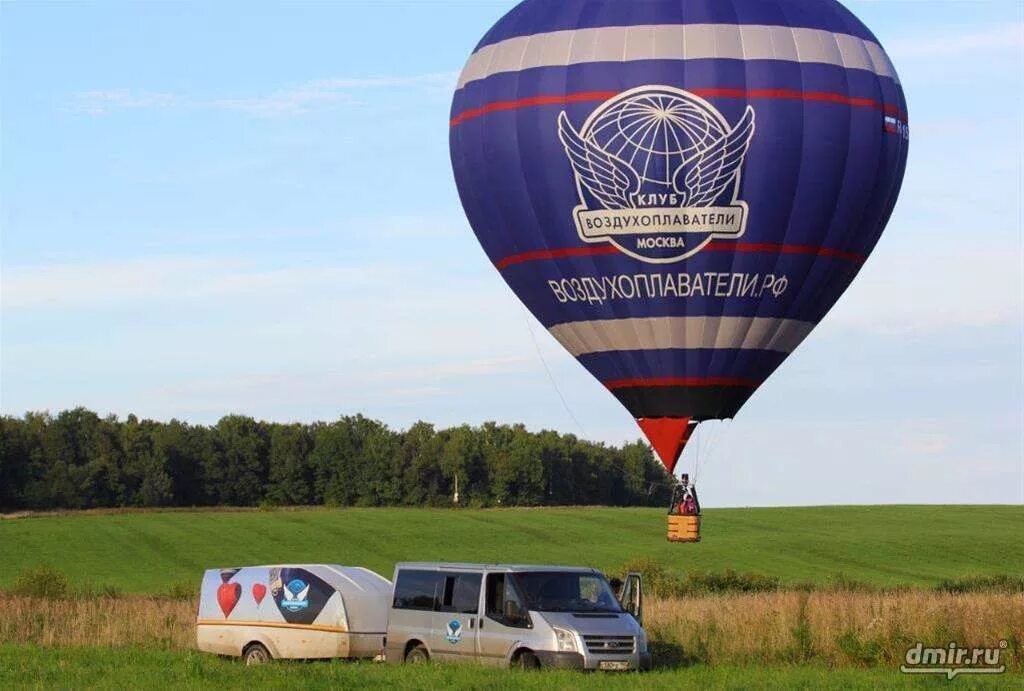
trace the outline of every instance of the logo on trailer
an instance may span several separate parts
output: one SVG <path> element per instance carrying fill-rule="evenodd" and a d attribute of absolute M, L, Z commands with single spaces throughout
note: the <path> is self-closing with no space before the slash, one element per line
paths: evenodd
<path fill-rule="evenodd" d="M 336 594 L 335 589 L 314 573 L 300 567 L 271 567 L 268 572 L 269 594 L 285 622 L 293 624 L 312 624 L 322 612 L 330 599 Z"/>
<path fill-rule="evenodd" d="M 609 242 L 629 256 L 651 263 L 670 263 L 694 255 L 714 239 L 735 240 L 744 234 L 748 212 L 747 204 L 738 198 L 743 163 L 755 130 L 755 112 L 749 104 L 734 127 L 709 102 L 687 91 L 669 86 L 643 86 L 620 93 L 597 107 L 577 131 L 564 111 L 558 116 L 558 133 L 575 175 L 580 202 L 572 212 L 580 239 L 590 243 Z"/>
<path fill-rule="evenodd" d="M 451 644 L 456 644 L 460 642 L 462 634 L 462 626 L 460 621 L 452 619 L 454 620 L 449 621 L 447 625 L 447 632 L 445 639 Z"/>
<path fill-rule="evenodd" d="M 308 599 L 308 595 L 310 586 L 301 579 L 294 579 L 283 586 L 283 599 L 281 606 L 289 611 L 294 612 L 307 608 L 309 604 Z"/>

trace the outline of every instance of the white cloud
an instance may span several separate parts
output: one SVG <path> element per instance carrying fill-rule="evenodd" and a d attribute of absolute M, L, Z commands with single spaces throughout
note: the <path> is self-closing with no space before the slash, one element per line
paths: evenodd
<path fill-rule="evenodd" d="M 359 392 L 359 400 L 371 403 L 400 401 L 407 404 L 410 397 L 421 399 L 454 393 L 450 387 L 461 388 L 467 379 L 490 381 L 503 375 L 531 373 L 537 370 L 536 358 L 515 355 L 478 359 L 465 359 L 452 353 L 435 352 L 425 362 L 416 366 L 388 367 L 388 362 L 377 362 L 366 354 L 333 371 L 310 373 L 298 371 L 276 374 L 243 374 L 181 381 L 155 389 L 149 393 L 155 400 L 194 401 L 220 399 L 222 410 L 236 409 L 246 401 L 291 399 L 303 401 L 307 405 L 312 403 L 337 401 L 341 392 Z"/>
<path fill-rule="evenodd" d="M 190 333 L 189 349 L 204 341 L 211 358 L 223 357 L 238 366 L 237 348 L 258 361 L 262 356 L 300 370 L 314 366 L 320 371 L 333 371 L 336 362 L 345 372 L 360 368 L 355 362 L 370 362 L 377 378 L 407 380 L 414 376 L 447 377 L 510 371 L 536 355 L 525 343 L 526 334 L 511 294 L 484 267 L 478 272 L 449 273 L 444 263 L 432 258 L 408 263 L 334 265 L 320 257 L 290 257 L 287 266 L 269 266 L 248 257 L 141 258 L 112 262 L 4 267 L 2 305 L 5 318 L 55 325 L 66 319 L 108 319 L 108 328 L 99 338 L 139 339 L 138 348 L 168 350 L 159 333 L 136 321 L 138 315 L 161 315 L 161 321 L 178 334 Z M 40 355 L 15 339 L 8 343 L 28 358 Z M 487 322 L 463 319 L 465 314 L 487 315 Z M 520 343 L 510 348 L 507 339 L 518 330 Z M 188 360 L 191 356 L 178 351 L 168 357 Z"/>
<path fill-rule="evenodd" d="M 436 87 L 448 90 L 454 89 L 458 76 L 458 72 L 439 72 L 408 76 L 390 76 L 359 78 L 332 78 L 310 81 L 307 86 L 311 88 L 325 90 L 351 90 L 367 88 L 395 88 Z"/>
<path fill-rule="evenodd" d="M 850 328 L 885 334 L 991 326 L 1022 323 L 1020 246 L 1000 248 L 954 247 L 947 243 L 921 241 L 917 247 L 906 249 L 887 245 L 878 250 L 825 321 L 829 328 Z"/>
<path fill-rule="evenodd" d="M 961 27 L 946 27 L 934 34 L 892 40 L 886 43 L 886 50 L 896 63 L 901 59 L 947 57 L 959 54 L 1024 46 L 1024 23 L 1015 23 L 976 27 L 966 31 Z"/>
<path fill-rule="evenodd" d="M 111 89 L 107 90 L 91 90 L 76 94 L 70 109 L 92 115 L 103 115 L 116 110 L 165 108 L 182 104 L 179 96 L 172 93 L 122 89 Z"/>
<path fill-rule="evenodd" d="M 422 89 L 429 92 L 447 95 L 453 89 L 457 76 L 454 71 L 405 76 L 383 76 L 360 78 L 341 77 L 313 80 L 296 86 L 280 89 L 264 95 L 204 97 L 192 95 L 125 89 L 91 90 L 75 94 L 70 105 L 71 110 L 97 116 L 120 110 L 182 108 L 226 110 L 240 112 L 254 116 L 268 117 L 303 114 L 317 108 L 342 105 L 356 106 L 365 103 L 357 96 L 361 92 L 369 91 Z"/>
<path fill-rule="evenodd" d="M 298 290 L 310 290 L 380 274 L 380 269 L 372 266 L 356 268 L 298 266 L 286 268 L 267 268 L 221 258 L 174 257 L 170 258 L 141 258 L 115 262 L 77 263 L 6 267 L 3 273 L 3 310 L 78 309 L 102 309 L 141 302 L 190 300 L 215 297 L 292 293 Z"/>
<path fill-rule="evenodd" d="M 314 108 L 342 104 L 353 106 L 365 105 L 351 94 L 335 90 L 306 88 L 301 87 L 275 92 L 267 96 L 239 98 L 220 98 L 202 101 L 198 100 L 192 102 L 195 107 L 244 112 L 249 115 L 267 117 L 303 114 Z"/>
<path fill-rule="evenodd" d="M 185 276 L 189 282 L 200 277 L 214 264 L 209 260 L 185 258 L 155 258 L 122 262 L 76 263 L 5 267 L 2 278 L 2 301 L 4 310 L 35 309 L 46 307 L 57 308 L 151 298 L 167 290 L 170 285 L 179 285 Z"/>
<path fill-rule="evenodd" d="M 536 359 L 523 355 L 445 362 L 424 366 L 409 367 L 380 371 L 375 374 L 376 379 L 404 381 L 453 377 L 470 377 L 521 371 L 525 368 L 531 370 L 536 368 Z"/>
<path fill-rule="evenodd" d="M 949 430 L 943 428 L 941 424 L 935 421 L 917 421 L 910 424 L 906 424 L 896 431 L 896 448 L 901 455 L 933 457 L 948 452 L 953 444 L 953 438 Z"/>

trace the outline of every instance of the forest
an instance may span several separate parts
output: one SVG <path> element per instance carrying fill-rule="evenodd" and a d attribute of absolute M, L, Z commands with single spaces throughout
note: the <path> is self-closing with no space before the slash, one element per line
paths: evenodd
<path fill-rule="evenodd" d="M 357 506 L 452 506 L 456 476 L 461 506 L 618 505 L 668 505 L 670 479 L 644 442 L 611 446 L 548 430 L 533 432 L 520 425 L 488 423 L 441 429 L 422 421 L 400 431 L 362 415 L 344 416 L 332 422 L 286 423 L 267 422 L 240 415 L 227 415 L 210 427 L 179 421 L 160 422 L 129 415 L 124 420 L 79 408 L 52 414 L 44 412 L 0 417 L 0 509 L 8 511 L 113 507 L 279 506 L 298 505 Z"/>

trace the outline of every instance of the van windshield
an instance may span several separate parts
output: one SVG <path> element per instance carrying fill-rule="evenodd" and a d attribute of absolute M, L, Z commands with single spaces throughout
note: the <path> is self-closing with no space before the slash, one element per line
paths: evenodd
<path fill-rule="evenodd" d="M 596 612 L 619 613 L 623 611 L 618 601 L 607 582 L 602 576 L 591 573 L 554 572 L 520 572 L 515 574 L 517 586 L 529 610 L 545 612 Z"/>

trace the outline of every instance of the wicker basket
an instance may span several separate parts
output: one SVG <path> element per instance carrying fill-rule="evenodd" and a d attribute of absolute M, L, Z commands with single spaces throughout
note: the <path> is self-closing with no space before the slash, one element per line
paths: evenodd
<path fill-rule="evenodd" d="M 700 541 L 700 517 L 695 515 L 669 515 L 667 518 L 667 540 L 675 542 L 695 542 Z"/>

